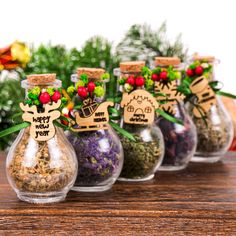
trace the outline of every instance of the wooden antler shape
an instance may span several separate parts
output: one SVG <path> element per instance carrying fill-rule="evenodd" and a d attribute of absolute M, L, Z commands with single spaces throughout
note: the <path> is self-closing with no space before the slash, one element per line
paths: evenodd
<path fill-rule="evenodd" d="M 44 112 L 48 112 L 52 110 L 55 110 L 60 107 L 61 103 L 61 100 L 59 100 L 55 103 L 54 101 L 52 104 L 53 105 L 46 104 L 44 108 L 45 109 Z"/>
<path fill-rule="evenodd" d="M 29 107 L 28 103 L 27 105 L 25 105 L 22 103 L 19 104 L 21 109 L 25 112 L 22 116 L 22 119 L 25 121 L 32 122 L 32 117 L 33 119 L 34 114 L 37 114 L 37 107 L 35 105 L 30 107 Z"/>
<path fill-rule="evenodd" d="M 27 103 L 27 105 L 25 105 L 22 103 L 19 104 L 21 109 L 26 112 L 38 113 L 37 112 L 37 107 L 35 105 L 30 107 Z"/>

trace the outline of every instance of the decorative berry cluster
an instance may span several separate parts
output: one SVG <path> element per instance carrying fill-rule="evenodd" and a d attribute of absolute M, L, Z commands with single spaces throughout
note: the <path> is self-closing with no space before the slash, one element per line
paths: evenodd
<path fill-rule="evenodd" d="M 170 81 L 181 78 L 181 73 L 173 68 L 174 67 L 170 66 L 167 68 L 156 67 L 155 69 L 151 70 L 147 67 L 143 67 L 142 70 L 141 75 L 137 76 L 131 75 L 127 78 L 123 78 L 123 77 L 118 80 L 119 85 L 124 85 L 124 89 L 126 92 L 130 92 L 136 88 L 139 87 L 143 87 L 143 86 L 148 90 L 152 90 L 154 86 L 154 82 L 157 81 Z"/>
<path fill-rule="evenodd" d="M 152 69 L 151 79 L 154 81 L 171 81 L 182 78 L 181 77 L 181 73 L 177 70 L 176 70 L 171 66 L 167 67 L 169 68 L 156 67 L 153 71 Z"/>
<path fill-rule="evenodd" d="M 207 79 L 209 76 L 209 74 L 212 70 L 212 65 L 210 63 L 203 61 L 195 60 L 197 61 L 195 61 L 190 65 L 189 66 L 186 71 L 186 75 L 189 77 L 193 79 L 199 76 L 204 75 Z"/>
<path fill-rule="evenodd" d="M 143 87 L 145 84 L 145 78 L 142 76 L 129 75 L 126 79 L 125 77 L 118 80 L 118 81 L 120 85 L 124 85 L 124 88 L 126 92 L 129 92 L 133 90 L 134 88 L 139 87 Z"/>
<path fill-rule="evenodd" d="M 88 77 L 86 74 L 82 74 L 80 77 L 78 82 L 77 82 L 75 87 L 73 86 L 71 86 L 67 88 L 67 92 L 70 94 L 77 93 L 77 94 L 80 98 L 85 99 L 89 97 L 95 97 L 93 96 L 99 97 L 99 98 L 104 96 L 105 92 L 103 85 L 103 82 L 99 81 L 94 81 L 96 82 L 90 81 L 89 81 Z M 105 73 L 103 77 L 100 79 L 108 79 L 109 75 L 110 74 Z"/>
<path fill-rule="evenodd" d="M 61 95 L 61 91 L 58 90 L 54 88 L 47 88 L 39 89 L 41 88 L 37 86 L 32 89 L 28 91 L 27 96 L 25 103 L 31 105 L 36 105 L 36 106 L 45 104 L 53 102 L 57 102 L 62 97 Z M 65 98 L 62 98 L 62 100 L 64 99 L 65 101 Z"/>

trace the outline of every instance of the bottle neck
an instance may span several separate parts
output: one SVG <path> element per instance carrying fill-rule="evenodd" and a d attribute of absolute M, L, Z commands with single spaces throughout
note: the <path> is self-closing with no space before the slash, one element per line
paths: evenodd
<path fill-rule="evenodd" d="M 42 84 L 29 83 L 27 80 L 22 80 L 21 85 L 21 87 L 25 89 L 25 96 L 27 97 L 29 91 L 36 88 L 39 88 L 40 91 L 44 91 L 45 89 L 45 92 L 48 88 L 52 88 L 57 89 L 61 88 L 62 82 L 59 80 L 55 80 L 54 82 Z"/>

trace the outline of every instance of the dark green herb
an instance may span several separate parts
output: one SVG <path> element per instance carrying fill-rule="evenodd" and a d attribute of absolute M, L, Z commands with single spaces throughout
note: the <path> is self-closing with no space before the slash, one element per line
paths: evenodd
<path fill-rule="evenodd" d="M 217 113 L 213 114 L 210 110 L 207 114 L 204 118 L 205 119 L 197 118 L 194 115 L 192 118 L 195 125 L 197 129 L 197 131 L 198 141 L 196 153 L 201 153 L 218 152 L 225 148 L 229 141 L 231 132 L 230 127 L 226 121 L 225 120 L 225 115 L 218 105 L 216 105 L 216 109 Z M 212 120 L 212 117 L 214 117 L 215 121 Z M 207 122 L 207 127 L 206 125 Z"/>
<path fill-rule="evenodd" d="M 163 151 L 161 148 L 160 140 L 157 137 L 153 138 L 149 141 L 145 141 L 140 134 L 136 133 L 137 134 L 133 134 L 135 141 L 129 139 L 124 136 L 120 136 L 121 141 L 124 151 L 124 163 L 122 171 L 120 177 L 122 178 L 139 179 L 147 177 L 155 172 L 155 170 L 162 159 Z M 128 125 L 131 129 L 135 129 L 138 132 L 145 129 L 145 127 L 137 127 L 137 125 Z M 127 129 L 130 133 L 130 129 L 126 127 L 123 128 Z M 151 133 L 151 128 L 147 131 Z"/>

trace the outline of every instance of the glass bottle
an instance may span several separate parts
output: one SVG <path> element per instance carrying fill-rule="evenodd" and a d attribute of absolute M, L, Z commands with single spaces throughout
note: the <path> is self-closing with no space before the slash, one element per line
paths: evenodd
<path fill-rule="evenodd" d="M 198 142 L 196 152 L 191 161 L 198 162 L 215 162 L 219 161 L 229 148 L 233 138 L 233 125 L 230 116 L 226 110 L 221 100 L 221 97 L 217 96 L 207 83 L 215 81 L 215 68 L 219 62 L 213 57 L 208 57 L 194 56 L 194 58 L 189 62 L 188 67 L 186 72 L 191 79 L 192 76 L 193 80 L 192 85 L 190 85 L 192 91 L 195 95 L 192 100 L 188 105 L 188 109 L 189 113 L 192 118 L 197 130 Z M 201 76 L 205 76 L 203 81 L 202 79 L 200 84 L 198 81 Z M 204 120 L 199 114 L 199 109 L 204 117 Z M 195 105 L 199 106 L 198 110 L 197 110 Z M 197 84 L 200 87 L 196 87 Z M 201 103 L 198 101 L 203 101 Z"/>
<path fill-rule="evenodd" d="M 119 180 L 122 181 L 144 181 L 152 179 L 155 173 L 162 161 L 164 153 L 164 143 L 162 134 L 159 128 L 154 124 L 155 111 L 156 107 L 153 107 L 156 102 L 154 98 L 145 88 L 145 78 L 141 76 L 141 70 L 144 65 L 145 67 L 145 62 L 139 61 L 133 62 L 124 62 L 120 63 L 120 68 L 115 68 L 114 73 L 118 78 L 118 92 L 122 94 L 122 100 L 120 104 L 117 104 L 117 108 L 121 110 L 122 117 L 120 121 L 120 127 L 132 134 L 135 139 L 135 141 L 129 139 L 123 136 L 120 137 L 124 151 L 124 165 Z M 143 120 L 139 124 L 139 118 Z M 127 118 L 130 113 L 131 118 Z M 135 122 L 132 121 L 134 118 Z"/>
<path fill-rule="evenodd" d="M 173 57 L 156 57 L 155 59 L 156 71 L 158 71 L 158 74 L 154 74 L 158 80 L 159 81 L 155 81 L 155 89 L 157 85 L 158 92 L 166 93 L 171 102 L 162 104 L 160 108 L 174 117 L 182 121 L 183 125 L 172 122 L 168 120 L 161 116 L 156 117 L 156 124 L 161 130 L 164 137 L 165 147 L 165 151 L 164 158 L 159 170 L 170 171 L 180 170 L 185 168 L 194 154 L 196 148 L 197 142 L 196 128 L 186 110 L 184 104 L 184 95 L 176 91 L 178 84 L 179 86 L 180 81 L 182 65 L 179 58 Z M 164 80 L 160 80 L 161 70 L 166 71 L 170 70 L 175 77 L 176 75 L 175 80 L 171 81 L 169 77 Z"/>
<path fill-rule="evenodd" d="M 68 139 L 74 148 L 76 153 L 79 166 L 76 181 L 72 189 L 75 191 L 88 192 L 95 192 L 104 191 L 110 189 L 119 176 L 123 165 L 123 149 L 118 136 L 108 123 L 110 117 L 107 117 L 105 122 L 101 123 L 96 121 L 97 114 L 104 113 L 101 118 L 104 119 L 104 115 L 108 114 L 108 105 L 114 105 L 109 102 L 105 102 L 105 93 L 106 83 L 110 79 L 102 79 L 105 71 L 103 69 L 91 68 L 78 68 L 77 74 L 72 75 L 72 80 L 75 84 L 76 92 L 75 101 L 74 99 L 75 106 L 73 111 L 70 115 L 71 119 L 75 119 L 76 111 L 81 118 L 73 127 L 73 131 L 67 131 L 66 134 Z M 80 92 L 79 92 L 81 85 L 89 90 L 89 87 L 96 87 L 93 91 L 86 94 L 85 98 L 82 98 Z M 88 103 L 77 110 L 78 105 L 82 103 Z M 83 119 L 82 112 L 84 112 L 85 115 Z M 87 121 L 86 115 L 89 119 Z M 88 78 L 84 80 L 83 78 Z"/>
<path fill-rule="evenodd" d="M 33 134 L 33 126 L 32 122 L 31 125 L 21 131 L 9 151 L 6 164 L 8 180 L 20 200 L 32 203 L 50 203 L 64 200 L 69 190 L 70 190 L 74 183 L 77 171 L 77 162 L 74 151 L 72 147 L 66 138 L 62 130 L 51 123 L 47 123 L 50 128 L 49 134 L 51 134 L 51 138 L 47 140 L 43 137 L 39 142 Z M 56 80 L 56 74 L 43 74 L 39 75 L 31 75 L 27 77 L 27 80 L 23 80 L 21 84 L 26 91 L 26 101 L 33 101 L 28 99 L 35 97 L 34 104 L 22 106 L 28 111 L 27 116 L 34 117 L 31 119 L 36 119 L 36 116 L 43 117 L 47 109 L 52 109 L 53 104 L 60 105 L 60 102 L 57 89 L 61 87 L 61 81 Z M 52 92 L 57 91 L 57 102 L 51 102 L 51 98 L 56 99 L 55 97 L 49 95 L 49 101 L 47 105 L 39 105 L 38 96 L 49 89 Z M 48 132 L 48 131 L 38 127 L 37 129 L 44 134 Z M 51 120 L 53 115 L 49 113 L 48 114 Z M 54 130 L 55 131 L 54 135 L 50 133 Z M 27 114 L 25 112 L 22 118 Z M 55 112 L 60 115 L 59 111 Z M 28 97 L 30 93 L 32 97 Z M 33 105 L 37 103 L 37 107 Z"/>

